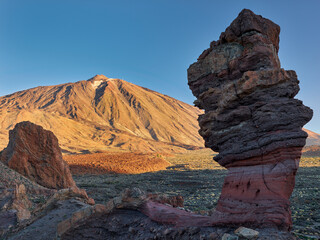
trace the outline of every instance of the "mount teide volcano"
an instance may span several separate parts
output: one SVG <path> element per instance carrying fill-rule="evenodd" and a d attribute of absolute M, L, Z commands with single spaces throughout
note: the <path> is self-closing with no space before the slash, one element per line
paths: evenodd
<path fill-rule="evenodd" d="M 54 86 L 38 87 L 0 97 L 0 149 L 6 147 L 8 140 L 8 130 L 12 129 L 16 123 L 27 120 L 40 125 L 53 132 L 58 137 L 60 145 L 64 152 L 78 153 L 83 152 L 114 151 L 138 151 L 142 152 L 163 151 L 181 151 L 204 146 L 202 139 L 199 135 L 197 118 L 201 111 L 194 107 L 170 97 L 119 79 L 112 79 L 101 75 L 97 75 L 86 81 L 81 81 L 74 83 L 68 83 Z"/>

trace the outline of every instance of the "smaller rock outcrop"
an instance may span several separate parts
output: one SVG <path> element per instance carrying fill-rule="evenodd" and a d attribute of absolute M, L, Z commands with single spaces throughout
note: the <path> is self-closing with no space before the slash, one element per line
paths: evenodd
<path fill-rule="evenodd" d="M 184 199 L 181 195 L 169 196 L 165 194 L 147 193 L 142 190 L 138 188 L 128 189 L 127 187 L 119 196 L 112 199 L 106 204 L 108 210 L 111 211 L 115 209 L 130 209 L 139 210 L 143 209 L 145 204 L 149 202 L 158 203 L 162 205 L 170 206 L 174 208 L 183 208 Z"/>
<path fill-rule="evenodd" d="M 9 144 L 3 151 L 1 155 L 1 161 L 14 170 L 26 177 L 42 186 L 52 189 L 60 189 L 72 187 L 77 187 L 72 177 L 68 164 L 63 160 L 61 150 L 58 143 L 58 140 L 52 132 L 44 129 L 40 126 L 39 126 L 27 121 L 16 124 L 15 128 L 9 132 Z"/>
<path fill-rule="evenodd" d="M 12 203 L 11 201 L 12 208 L 17 210 L 17 217 L 19 222 L 25 220 L 29 219 L 31 217 L 31 213 L 29 210 L 30 207 L 31 209 L 32 204 L 27 195 L 25 186 L 22 184 L 18 185 L 16 185 L 16 187 L 13 193 Z"/>
<path fill-rule="evenodd" d="M 41 240 L 56 239 L 71 227 L 77 226 L 77 222 L 86 218 L 95 213 L 102 212 L 106 209 L 104 205 L 94 205 L 94 200 L 88 197 L 85 191 L 77 188 L 70 188 L 58 190 L 51 190 L 51 195 L 47 195 L 27 190 L 23 184 L 19 184 L 13 189 L 0 189 L 0 239 L 37 239 Z"/>
<path fill-rule="evenodd" d="M 18 224 L 24 221 L 29 219 L 31 217 L 31 213 L 29 209 L 33 206 L 29 199 L 26 193 L 26 189 L 24 185 L 20 184 L 21 185 L 16 185 L 14 189 L 0 189 L 0 237 L 9 230 Z"/>
<path fill-rule="evenodd" d="M 78 188 L 73 180 L 67 163 L 63 160 L 57 139 L 52 132 L 44 130 L 42 127 L 29 122 L 23 122 L 18 124 L 10 133 L 8 147 L 1 152 L 0 160 L 0 239 L 54 239 L 68 229 L 75 226 L 79 219 L 83 219 L 97 212 L 102 212 L 105 208 L 104 206 L 96 205 L 93 199 L 89 198 L 85 190 Z"/>

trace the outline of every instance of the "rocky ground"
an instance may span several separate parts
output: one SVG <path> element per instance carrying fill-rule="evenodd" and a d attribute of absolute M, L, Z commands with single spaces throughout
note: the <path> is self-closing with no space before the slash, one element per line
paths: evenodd
<path fill-rule="evenodd" d="M 249 239 L 251 238 L 237 238 L 234 228 L 202 227 L 203 228 L 195 227 L 185 227 L 173 228 L 167 225 L 162 225 L 152 221 L 147 217 L 138 211 L 117 209 L 107 216 L 105 215 L 101 215 L 89 218 L 86 222 L 85 229 L 81 226 L 61 236 L 63 240 L 82 239 L 132 239 L 136 240 L 155 239 L 175 239 L 188 240 L 192 239 L 209 240 L 216 240 L 221 239 L 226 240 Z M 272 239 L 283 240 L 289 239 L 287 233 L 278 231 L 274 229 L 257 229 L 259 232 L 259 240 L 268 240 Z"/>
<path fill-rule="evenodd" d="M 105 203 L 114 197 L 118 196 L 123 189 L 137 187 L 149 192 L 154 192 L 165 193 L 171 195 L 182 195 L 184 198 L 184 205 L 187 209 L 204 214 L 210 214 L 210 210 L 215 207 L 220 194 L 222 185 L 226 171 L 212 161 L 212 152 L 205 150 L 199 151 L 192 151 L 188 154 L 178 154 L 166 158 L 172 165 L 167 170 L 158 172 L 139 174 L 114 174 L 92 175 L 75 175 L 74 179 L 79 187 L 87 190 L 89 196 L 95 199 L 96 203 Z M 319 205 L 320 199 L 320 158 L 315 157 L 302 159 L 296 180 L 296 186 L 291 198 L 293 222 L 293 233 L 298 237 L 302 239 L 316 239 L 320 238 L 320 209 Z"/>
<path fill-rule="evenodd" d="M 157 159 L 167 163 L 168 167 L 162 171 L 139 174 L 123 174 L 125 169 L 131 169 L 130 165 L 124 164 L 120 175 L 93 167 L 89 171 L 78 171 L 89 166 L 82 166 L 79 160 L 80 168 L 72 168 L 77 171 L 70 172 L 69 167 L 63 160 L 57 144 L 47 144 L 54 142 L 54 135 L 31 123 L 21 123 L 16 130 L 10 132 L 10 142 L 7 148 L 0 153 L 0 239 L 35 239 L 39 240 L 60 239 L 215 239 L 219 240 L 244 239 L 295 239 L 291 233 L 266 226 L 257 225 L 253 222 L 237 224 L 216 222 L 225 217 L 223 213 L 213 210 L 219 198 L 221 185 L 227 171 L 212 160 L 214 152 L 205 149 L 182 154 L 150 155 L 141 155 L 140 164 L 148 166 L 148 162 Z M 297 181 L 297 187 L 292 197 L 292 205 L 294 224 L 294 234 L 300 239 L 319 239 L 318 185 L 319 157 L 307 157 L 302 159 L 301 166 Z M 62 189 L 54 183 L 68 177 L 72 184 L 67 188 Z M 105 166 L 114 159 L 104 155 L 99 157 L 99 166 Z M 12 163 L 14 156 L 22 156 L 24 167 Z M 46 171 L 53 170 L 47 174 L 29 175 L 30 172 L 42 173 L 44 164 L 37 163 L 45 163 Z M 32 126 L 40 131 L 26 130 L 23 126 Z M 125 159 L 129 154 L 119 154 L 116 159 Z M 54 164 L 68 167 L 58 169 L 52 167 Z M 86 161 L 88 156 L 83 154 L 82 159 Z M 88 197 L 86 190 L 96 201 Z M 245 229 L 244 225 L 256 229 Z M 53 188 L 46 188 L 48 182 Z M 43 140 L 35 143 L 35 139 Z M 183 206 L 183 196 L 186 202 Z M 20 131 L 20 134 L 13 134 Z"/>

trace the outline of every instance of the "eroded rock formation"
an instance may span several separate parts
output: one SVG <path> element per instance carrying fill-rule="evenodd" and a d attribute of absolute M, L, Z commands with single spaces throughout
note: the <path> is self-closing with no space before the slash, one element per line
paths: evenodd
<path fill-rule="evenodd" d="M 217 217 L 203 216 L 184 210 L 182 207 L 175 208 L 174 205 L 182 205 L 181 196 L 176 196 L 170 197 L 166 195 L 149 194 L 137 188 L 133 188 L 124 190 L 121 195 L 109 201 L 105 207 L 98 207 L 98 211 L 87 211 L 90 209 L 84 209 L 87 214 L 75 213 L 73 218 L 70 218 L 58 225 L 58 231 L 60 224 L 64 226 L 58 233 L 63 240 L 72 239 L 82 239 L 84 235 L 88 239 L 210 239 L 214 240 L 227 239 L 238 239 L 237 235 L 242 239 L 295 239 L 287 232 L 276 229 L 258 229 L 259 232 L 245 228 L 239 228 L 235 231 L 228 225 L 224 227 L 218 226 L 214 226 L 213 222 L 217 221 Z"/>
<path fill-rule="evenodd" d="M 26 177 L 5 165 L 0 160 L 0 239 L 54 239 L 79 220 L 87 217 L 91 214 L 99 211 L 99 205 L 89 206 L 95 204 L 93 199 L 89 198 L 85 190 L 78 188 L 75 184 L 65 185 L 63 184 L 69 181 L 60 181 L 61 178 L 71 178 L 71 183 L 74 183 L 70 173 L 68 165 L 60 158 L 61 154 L 57 141 L 52 132 L 46 131 L 41 127 L 28 122 L 23 122 L 17 126 L 11 133 L 9 146 L 2 152 L 0 157 L 5 163 L 23 173 L 27 172 Z M 44 185 L 51 187 L 50 189 L 43 186 Z M 54 188 L 65 188 L 60 190 Z M 12 166 L 9 161 L 13 161 Z"/>
<path fill-rule="evenodd" d="M 22 122 L 15 125 L 15 128 L 9 132 L 9 144 L 3 151 L 1 155 L 1 161 L 19 173 L 42 186 L 53 189 L 60 189 L 72 187 L 77 188 L 71 174 L 68 164 L 63 160 L 61 150 L 58 143 L 58 140 L 52 132 L 45 130 L 41 127 L 30 122 Z"/>
<path fill-rule="evenodd" d="M 206 146 L 219 153 L 214 159 L 229 170 L 223 186 L 222 193 L 218 203 L 217 210 L 229 216 L 229 223 L 243 223 L 255 225 L 276 225 L 287 230 L 292 225 L 289 198 L 293 190 L 295 182 L 295 175 L 298 168 L 302 148 L 305 144 L 307 135 L 301 128 L 312 118 L 313 113 L 311 109 L 303 105 L 302 101 L 293 98 L 299 91 L 299 81 L 294 71 L 287 71 L 281 68 L 278 56 L 280 27 L 271 21 L 255 14 L 251 10 L 244 9 L 225 31 L 221 35 L 219 41 L 210 43 L 210 48 L 204 51 L 199 57 L 197 62 L 191 65 L 188 70 L 188 83 L 193 93 L 197 98 L 195 104 L 206 112 L 198 118 L 201 129 L 200 134 L 204 138 Z"/>
<path fill-rule="evenodd" d="M 32 204 L 27 196 L 25 187 L 22 183 L 21 185 L 16 185 L 14 189 L 0 189 L 0 237 L 11 228 L 20 222 L 28 219 L 31 217 L 31 213 L 29 209 L 31 208 Z"/>

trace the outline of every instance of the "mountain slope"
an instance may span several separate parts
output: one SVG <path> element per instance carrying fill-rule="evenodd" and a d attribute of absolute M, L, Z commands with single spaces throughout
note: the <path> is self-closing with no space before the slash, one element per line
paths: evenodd
<path fill-rule="evenodd" d="M 68 83 L 54 86 L 38 87 L 14 93 L 0 98 L 0 150 L 7 146 L 8 140 L 8 131 L 14 127 L 16 123 L 28 120 L 54 132 L 58 138 L 62 150 L 66 153 L 82 153 L 106 151 L 135 151 L 139 152 L 168 151 L 178 152 L 197 147 L 204 147 L 203 141 L 198 132 L 198 115 L 202 113 L 199 109 L 170 97 L 119 79 L 112 79 L 101 75 L 97 75 L 86 81 L 81 81 L 74 83 Z M 306 145 L 320 145 L 320 135 L 304 128 L 309 135 Z"/>
<path fill-rule="evenodd" d="M 8 130 L 12 129 L 17 122 L 28 120 L 42 126 L 46 129 L 53 131 L 58 138 L 63 151 L 75 153 L 83 152 L 114 151 L 140 151 L 144 152 L 157 151 L 181 151 L 192 146 L 203 147 L 203 140 L 198 134 L 198 127 L 197 118 L 201 111 L 194 107 L 170 97 L 119 79 L 111 79 L 100 74 L 88 80 L 52 86 L 38 87 L 0 97 L 0 149 L 4 148 L 8 141 Z"/>
<path fill-rule="evenodd" d="M 306 146 L 316 145 L 320 145 L 320 134 L 313 132 L 307 129 L 302 129 L 308 133 L 308 137 L 306 141 Z"/>

